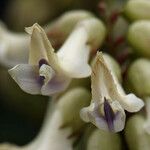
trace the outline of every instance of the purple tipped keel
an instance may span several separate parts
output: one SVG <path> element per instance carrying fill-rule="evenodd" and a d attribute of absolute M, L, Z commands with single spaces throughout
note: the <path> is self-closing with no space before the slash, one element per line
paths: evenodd
<path fill-rule="evenodd" d="M 105 97 L 104 100 L 104 107 L 105 119 L 107 123 L 109 130 L 112 131 L 114 130 L 114 123 L 113 122 L 115 118 L 115 115 L 107 99 Z"/>
<path fill-rule="evenodd" d="M 43 58 L 44 59 L 40 59 L 39 62 L 39 68 L 44 64 L 48 65 L 48 64 L 47 60 Z"/>

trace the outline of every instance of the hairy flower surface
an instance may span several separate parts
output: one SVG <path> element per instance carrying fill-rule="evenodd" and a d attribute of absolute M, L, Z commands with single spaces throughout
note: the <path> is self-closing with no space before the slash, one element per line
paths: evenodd
<path fill-rule="evenodd" d="M 135 96 L 133 93 L 126 95 L 117 80 L 112 71 L 108 68 L 107 64 L 104 59 L 102 53 L 98 52 L 96 58 L 96 60 L 93 66 L 92 71 L 91 79 L 92 81 L 92 87 L 91 85 L 92 91 L 92 99 L 91 103 L 89 107 L 86 107 L 81 110 L 81 117 L 84 121 L 89 122 L 91 122 L 100 129 L 106 130 L 114 132 L 118 132 L 122 130 L 123 130 L 125 123 L 126 116 L 124 110 L 126 110 L 130 112 L 136 112 L 140 110 L 144 105 L 143 101 Z"/>

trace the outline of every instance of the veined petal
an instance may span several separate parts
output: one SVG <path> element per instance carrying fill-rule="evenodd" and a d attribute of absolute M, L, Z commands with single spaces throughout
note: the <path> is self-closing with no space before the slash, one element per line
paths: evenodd
<path fill-rule="evenodd" d="M 31 27 L 26 29 L 26 30 L 30 35 L 31 33 L 31 47 L 29 57 L 29 64 L 36 64 L 40 61 L 39 60 L 43 59 L 47 60 L 49 64 L 52 68 L 55 71 L 59 73 L 64 74 L 72 78 L 75 77 L 75 78 L 86 77 L 90 75 L 91 71 L 90 67 L 88 64 L 88 62 L 90 47 L 86 45 L 87 39 L 87 34 L 86 30 L 82 27 L 78 28 L 72 33 L 63 46 L 58 52 L 56 56 L 56 54 L 49 41 L 44 31 L 38 24 L 35 24 Z"/>
<path fill-rule="evenodd" d="M 36 23 L 31 27 L 27 28 L 26 27 L 26 31 L 30 34 L 31 34 L 31 44 L 29 56 L 29 64 L 37 65 L 39 61 L 39 60 L 43 59 L 47 60 L 49 64 L 54 70 L 59 72 L 62 71 L 59 65 L 59 63 L 58 58 L 50 42 L 47 37 L 46 33 L 45 32 L 42 28 L 41 26 Z"/>
<path fill-rule="evenodd" d="M 82 27 L 75 29 L 71 35 L 69 37 L 62 47 L 57 53 L 61 66 L 65 72 L 66 72 L 68 76 L 78 78 L 82 77 L 86 77 L 90 75 L 91 74 L 91 70 L 89 65 L 88 64 L 89 54 L 90 50 L 90 46 L 87 45 L 87 37 L 88 39 L 87 31 Z"/>
<path fill-rule="evenodd" d="M 92 96 L 92 100 L 95 101 L 97 101 L 99 104 L 100 100 L 102 104 L 103 102 L 103 98 L 105 97 L 110 98 L 109 91 L 108 86 L 110 86 L 105 84 L 106 80 L 110 80 L 109 77 L 108 70 L 106 70 L 105 64 L 101 62 L 105 60 L 103 60 L 102 53 L 100 52 L 98 52 L 93 66 L 92 68 L 91 81 Z"/>
<path fill-rule="evenodd" d="M 26 64 L 22 64 L 18 65 L 8 71 L 11 76 L 23 91 L 24 91 L 31 94 L 40 94 L 41 92 L 40 93 L 41 88 L 41 84 L 39 79 L 38 66 L 33 66 Z"/>
<path fill-rule="evenodd" d="M 118 91 L 117 87 L 116 83 L 117 84 L 114 80 L 113 76 L 110 69 L 108 67 L 104 60 L 103 56 L 104 55 L 100 52 L 97 53 L 97 58 L 95 64 L 95 65 L 99 65 L 98 66 L 97 72 L 95 69 L 97 75 L 97 79 L 98 77 L 103 79 L 100 79 L 103 81 L 103 85 L 99 84 L 98 86 L 101 88 L 101 92 L 102 94 L 103 92 L 105 97 L 109 96 L 112 99 L 116 99 Z M 105 89 L 104 87 L 105 91 L 103 90 L 103 86 L 105 87 Z M 106 91 L 107 93 L 107 95 L 105 95 Z"/>
<path fill-rule="evenodd" d="M 42 95 L 50 95 L 55 94 L 55 93 L 64 91 L 68 86 L 71 80 L 70 78 L 63 76 L 57 75 L 55 76 L 46 84 L 42 86 L 41 91 Z"/>
<path fill-rule="evenodd" d="M 37 65 L 39 61 L 39 60 L 44 59 L 48 61 L 47 54 L 43 40 L 44 40 L 41 35 L 42 34 L 37 24 L 34 24 L 33 26 L 29 28 L 29 29 L 27 28 L 26 27 L 26 32 L 27 30 L 29 34 L 31 32 L 31 40 L 30 44 L 29 59 L 29 64 L 33 65 Z M 29 30 L 30 28 L 30 31 L 32 27 L 32 33 L 31 31 L 29 32 Z"/>
<path fill-rule="evenodd" d="M 104 95 L 106 97 L 117 100 L 121 104 L 123 108 L 130 112 L 136 112 L 140 110 L 144 105 L 144 102 L 139 98 L 138 98 L 133 94 L 126 95 L 123 90 L 121 86 L 113 76 L 114 75 L 108 67 L 103 58 L 102 53 L 98 53 L 95 65 L 98 65 L 99 67 L 99 69 L 95 70 L 95 74 L 100 74 L 99 75 L 99 79 L 100 77 L 102 78 L 103 76 L 103 84 L 98 84 L 100 83 L 96 82 L 98 80 L 93 78 L 93 80 L 95 80 L 95 83 L 93 81 L 93 86 L 95 86 L 96 83 L 98 88 L 102 90 L 100 90 L 99 93 Z M 93 93 L 96 88 L 97 87 L 93 87 Z M 98 75 L 97 76 L 98 79 Z"/>

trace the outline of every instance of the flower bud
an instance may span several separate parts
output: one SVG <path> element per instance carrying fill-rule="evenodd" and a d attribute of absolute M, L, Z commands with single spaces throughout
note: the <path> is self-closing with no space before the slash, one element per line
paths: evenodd
<path fill-rule="evenodd" d="M 59 99 L 58 108 L 60 111 L 62 115 L 63 121 L 62 127 L 71 126 L 73 131 L 74 132 L 75 132 L 82 128 L 85 123 L 80 119 L 80 117 L 79 113 L 82 108 L 89 105 L 91 97 L 90 92 L 89 92 L 83 88 L 76 88 L 69 91 L 65 94 Z"/>
<path fill-rule="evenodd" d="M 150 146 L 150 135 L 148 135 L 145 131 L 143 127 L 145 122 L 144 118 L 143 117 L 139 115 L 134 115 L 136 116 L 132 116 L 128 121 L 125 129 L 125 138 L 127 142 L 129 149 L 130 150 L 149 150 Z"/>
<path fill-rule="evenodd" d="M 100 19 L 92 18 L 90 19 L 86 19 L 79 23 L 78 26 L 83 26 L 86 30 L 88 33 L 89 38 L 88 39 L 87 43 L 90 44 L 93 49 L 97 49 L 103 42 L 106 36 L 106 28 L 103 23 Z"/>
<path fill-rule="evenodd" d="M 112 38 L 115 40 L 121 37 L 125 36 L 128 28 L 128 24 L 127 20 L 124 20 L 126 19 L 121 16 L 120 15 L 112 28 Z"/>
<path fill-rule="evenodd" d="M 87 19 L 93 17 L 92 13 L 91 13 L 87 11 L 82 10 L 79 10 L 75 11 L 69 11 L 65 13 L 58 18 L 54 21 L 53 22 L 46 25 L 45 28 L 44 28 L 49 38 L 52 43 L 52 45 L 56 46 L 60 44 L 61 45 L 66 39 L 72 31 L 78 22 L 79 22 L 84 19 Z"/>
<path fill-rule="evenodd" d="M 150 21 L 142 20 L 143 21 L 138 21 L 132 24 L 129 28 L 127 37 L 129 42 L 133 47 L 134 52 L 142 56 L 146 57 L 150 57 L 150 43 L 149 45 L 150 37 Z"/>
<path fill-rule="evenodd" d="M 87 150 L 120 150 L 121 148 L 121 140 L 119 136 L 119 134 L 108 132 L 97 129 L 91 134 L 91 135 L 88 140 L 87 146 Z"/>
<path fill-rule="evenodd" d="M 148 0 L 129 0 L 126 4 L 124 8 L 124 12 L 125 14 L 129 19 L 134 21 L 135 20 L 140 20 L 145 19 L 149 20 L 150 18 L 150 1 Z"/>
<path fill-rule="evenodd" d="M 150 96 L 150 84 L 149 80 L 150 74 L 150 60 L 142 58 L 141 59 L 137 59 L 136 61 L 132 63 L 128 70 L 127 75 L 127 83 L 128 83 L 127 87 L 132 91 L 141 97 Z"/>

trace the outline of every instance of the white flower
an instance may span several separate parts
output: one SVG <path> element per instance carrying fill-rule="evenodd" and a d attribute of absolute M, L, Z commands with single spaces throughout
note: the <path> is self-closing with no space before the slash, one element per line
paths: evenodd
<path fill-rule="evenodd" d="M 88 63 L 89 55 L 91 49 L 97 47 L 103 40 L 105 36 L 105 28 L 103 24 L 97 19 L 91 18 L 93 19 L 88 19 L 80 22 L 57 53 L 55 53 L 53 48 L 46 35 L 43 29 L 36 23 L 31 27 L 25 29 L 31 35 L 31 39 L 29 55 L 29 64 L 20 64 L 9 70 L 9 73 L 19 86 L 24 91 L 28 93 L 33 94 L 51 95 L 62 91 L 66 89 L 72 78 L 81 78 L 90 76 L 91 72 L 91 69 Z"/>
<path fill-rule="evenodd" d="M 29 39 L 30 39 L 29 35 L 28 35 L 24 33 L 20 33 L 9 31 L 1 21 L 0 23 L 0 63 L 4 66 L 8 68 L 13 67 L 18 64 L 23 63 L 27 63 L 28 61 L 29 49 L 28 51 L 29 43 Z M 94 17 L 93 16 L 90 12 L 82 10 L 79 10 L 75 11 L 70 11 L 63 14 L 55 20 L 44 26 L 44 29 L 50 40 L 53 46 L 61 45 L 64 42 L 69 35 L 72 30 L 73 30 L 77 23 L 84 19 L 90 18 Z"/>
<path fill-rule="evenodd" d="M 124 110 L 126 110 L 130 112 L 136 112 L 140 110 L 144 105 L 143 101 L 135 96 L 133 93 L 126 95 L 125 94 L 122 88 L 118 82 L 117 79 L 108 67 L 102 55 L 102 53 L 98 52 L 96 58 L 96 60 L 93 66 L 92 71 L 91 79 L 92 81 L 92 87 L 91 85 L 92 91 L 92 100 L 90 106 L 82 109 L 81 112 L 81 117 L 84 121 L 89 122 L 91 122 L 100 129 L 106 130 L 114 132 L 118 132 L 124 129 L 125 121 L 126 116 Z"/>

